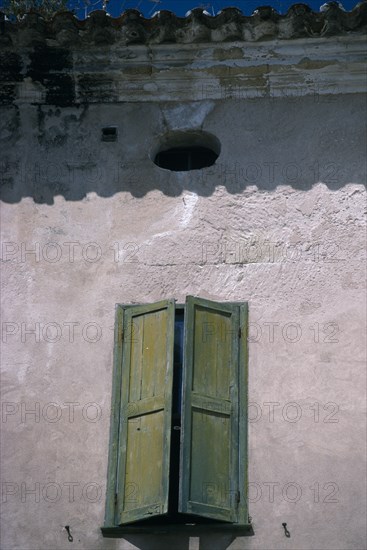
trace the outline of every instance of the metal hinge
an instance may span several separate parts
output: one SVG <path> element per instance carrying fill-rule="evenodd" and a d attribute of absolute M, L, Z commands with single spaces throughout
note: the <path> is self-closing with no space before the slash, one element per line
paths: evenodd
<path fill-rule="evenodd" d="M 242 334 L 241 326 L 240 328 L 239 326 L 238 333 L 238 338 L 241 338 Z"/>
<path fill-rule="evenodd" d="M 114 499 L 114 503 L 116 507 L 117 506 L 118 496 L 116 492 Z"/>
<path fill-rule="evenodd" d="M 240 491 L 237 491 L 236 494 L 236 501 L 237 505 L 239 504 L 240 500 Z"/>

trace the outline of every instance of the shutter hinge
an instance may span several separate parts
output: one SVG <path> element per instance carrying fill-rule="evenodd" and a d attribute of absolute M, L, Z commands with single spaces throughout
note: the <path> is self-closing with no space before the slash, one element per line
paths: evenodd
<path fill-rule="evenodd" d="M 123 341 L 124 334 L 124 330 L 122 328 L 121 331 L 119 334 L 119 343 L 122 343 Z"/>
<path fill-rule="evenodd" d="M 240 491 L 237 491 L 236 494 L 236 501 L 237 505 L 239 504 L 240 500 Z"/>
<path fill-rule="evenodd" d="M 114 503 L 116 507 L 117 506 L 118 496 L 116 492 L 114 499 Z"/>
<path fill-rule="evenodd" d="M 238 333 L 238 338 L 241 338 L 242 334 L 241 326 L 240 328 L 239 326 Z"/>

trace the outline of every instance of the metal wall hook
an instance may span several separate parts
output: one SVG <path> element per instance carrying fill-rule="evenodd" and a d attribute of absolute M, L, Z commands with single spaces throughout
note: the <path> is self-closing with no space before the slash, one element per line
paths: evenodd
<path fill-rule="evenodd" d="M 283 529 L 284 527 L 285 535 L 286 537 L 290 538 L 290 533 L 287 528 L 287 523 L 282 523 Z"/>
<path fill-rule="evenodd" d="M 69 542 L 73 542 L 73 536 L 71 534 L 70 530 L 70 526 L 66 525 L 65 528 L 68 534 L 68 538 Z"/>

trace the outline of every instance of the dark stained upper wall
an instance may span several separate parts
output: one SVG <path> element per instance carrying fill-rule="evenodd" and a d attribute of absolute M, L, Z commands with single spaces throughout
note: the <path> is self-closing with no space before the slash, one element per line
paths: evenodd
<path fill-rule="evenodd" d="M 46 91 L 39 102 L 59 106 L 66 106 L 91 100 L 89 88 L 97 85 L 100 92 L 104 85 L 104 76 L 85 74 L 76 84 L 73 52 L 93 51 L 98 54 L 113 49 L 136 45 L 144 45 L 148 48 L 155 45 L 209 43 L 213 44 L 234 41 L 242 43 L 255 43 L 260 41 L 316 38 L 364 33 L 367 27 L 367 2 L 363 1 L 350 12 L 346 12 L 335 2 L 330 3 L 321 13 L 314 13 L 306 4 L 294 4 L 285 15 L 280 15 L 271 7 L 259 7 L 252 16 L 244 16 L 237 8 L 227 8 L 213 18 L 200 9 L 195 9 L 186 18 L 180 18 L 167 11 L 162 11 L 150 19 L 146 19 L 136 10 L 127 10 L 118 18 L 112 18 L 103 11 L 95 11 L 85 20 L 79 20 L 69 12 L 57 14 L 50 22 L 35 13 L 30 14 L 16 24 L 6 20 L 4 14 L 0 12 L 0 105 L 12 104 L 17 98 L 17 90 L 21 81 L 31 82 Z M 110 88 L 106 93 L 98 96 L 100 102 L 118 100 Z M 76 87 L 83 92 L 77 99 Z"/>

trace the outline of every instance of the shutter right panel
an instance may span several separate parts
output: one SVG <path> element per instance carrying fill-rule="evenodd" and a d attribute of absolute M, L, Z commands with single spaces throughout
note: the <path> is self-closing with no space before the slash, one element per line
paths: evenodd
<path fill-rule="evenodd" d="M 181 451 L 181 478 L 179 511 L 229 522 L 237 522 L 239 481 L 238 474 L 238 416 L 239 308 L 231 304 L 226 305 L 195 298 L 189 297 L 186 304 L 185 338 L 184 397 Z"/>

